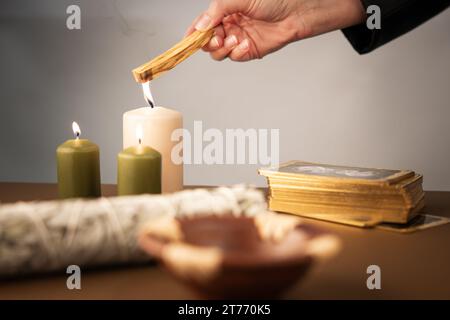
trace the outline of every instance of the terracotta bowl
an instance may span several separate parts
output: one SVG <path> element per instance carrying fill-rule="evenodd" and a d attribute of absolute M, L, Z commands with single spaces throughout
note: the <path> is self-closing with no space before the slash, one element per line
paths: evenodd
<path fill-rule="evenodd" d="M 318 259 L 332 256 L 338 251 L 340 242 L 335 236 L 305 223 L 297 217 L 268 213 L 252 217 L 237 217 L 229 215 L 192 217 L 188 218 L 164 218 L 153 221 L 142 230 L 139 241 L 141 248 L 161 262 L 173 276 L 188 285 L 203 297 L 231 299 L 250 298 L 275 298 L 298 281 Z"/>

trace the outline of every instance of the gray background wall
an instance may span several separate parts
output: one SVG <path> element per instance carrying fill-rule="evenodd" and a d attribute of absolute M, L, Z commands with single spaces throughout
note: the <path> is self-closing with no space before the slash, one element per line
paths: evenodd
<path fill-rule="evenodd" d="M 358 56 L 339 31 L 293 44 L 284 49 L 261 60 L 248 63 L 214 62 L 204 52 L 195 56 L 153 83 L 153 93 L 158 104 L 178 109 L 184 114 L 186 128 L 192 129 L 194 120 L 203 120 L 205 128 L 280 128 L 280 157 L 282 161 L 296 159 L 350 165 L 413 169 L 425 175 L 425 188 L 435 190 L 450 190 L 450 37 L 450 11 L 448 10 L 411 33 L 368 55 Z M 83 135 L 101 145 L 102 182 L 115 182 L 116 156 L 122 145 L 122 112 L 144 104 L 141 88 L 135 84 L 130 73 L 131 69 L 168 48 L 180 39 L 193 18 L 207 6 L 207 1 L 98 0 L 94 1 L 1 0 L 0 8 L 0 181 L 55 181 L 55 150 L 58 144 L 71 137 L 71 122 L 76 119 L 82 127 Z M 246 182 L 264 185 L 265 181 L 255 173 L 258 166 L 211 166 L 189 165 L 185 170 L 186 184 L 224 184 Z M 69 4 L 79 4 L 82 11 L 82 31 L 66 30 L 66 9 Z"/>

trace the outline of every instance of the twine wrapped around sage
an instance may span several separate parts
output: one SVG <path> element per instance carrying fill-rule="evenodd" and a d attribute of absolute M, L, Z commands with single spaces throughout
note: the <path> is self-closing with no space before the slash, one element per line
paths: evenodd
<path fill-rule="evenodd" d="M 83 267 L 144 261 L 148 258 L 139 249 L 137 243 L 137 235 L 142 225 L 152 219 L 163 215 L 184 216 L 215 214 L 255 215 L 266 210 L 264 195 L 256 189 L 243 186 L 235 186 L 230 188 L 200 189 L 188 190 L 166 195 L 146 195 L 108 198 L 101 198 L 93 200 L 78 199 L 59 201 L 24 202 L 0 205 L 0 278 L 32 273 L 56 271 L 73 264 Z"/>

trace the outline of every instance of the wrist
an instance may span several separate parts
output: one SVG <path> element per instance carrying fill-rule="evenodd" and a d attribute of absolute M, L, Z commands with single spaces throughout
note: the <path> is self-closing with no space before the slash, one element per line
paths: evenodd
<path fill-rule="evenodd" d="M 308 3 L 298 10 L 297 15 L 301 23 L 297 36 L 298 40 L 319 35 L 324 33 L 349 27 L 364 22 L 366 15 L 364 8 L 360 0 L 313 0 L 304 2 Z"/>

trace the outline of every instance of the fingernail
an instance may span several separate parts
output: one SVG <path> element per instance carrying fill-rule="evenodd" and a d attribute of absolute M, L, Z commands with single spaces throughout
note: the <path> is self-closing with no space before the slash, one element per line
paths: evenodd
<path fill-rule="evenodd" d="M 211 40 L 211 44 L 213 48 L 219 48 L 220 44 L 219 40 L 217 36 L 214 36 Z"/>
<path fill-rule="evenodd" d="M 248 39 L 244 39 L 239 45 L 238 48 L 242 51 L 247 51 L 249 48 L 249 41 Z"/>
<path fill-rule="evenodd" d="M 232 35 L 228 37 L 225 40 L 224 45 L 228 48 L 232 48 L 237 45 L 238 42 L 236 36 L 234 35 Z"/>
<path fill-rule="evenodd" d="M 211 19 L 207 14 L 203 14 L 199 21 L 196 23 L 195 28 L 196 29 L 200 31 L 204 31 L 209 29 L 211 23 Z"/>

